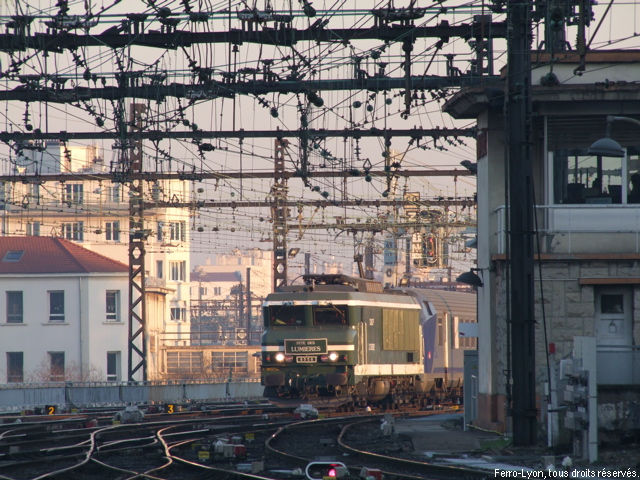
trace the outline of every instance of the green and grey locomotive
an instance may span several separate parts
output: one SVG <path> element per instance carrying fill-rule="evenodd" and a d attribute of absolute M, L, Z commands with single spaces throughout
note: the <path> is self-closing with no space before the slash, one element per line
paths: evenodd
<path fill-rule="evenodd" d="M 418 295 L 401 291 L 385 290 L 379 282 L 339 274 L 335 275 L 304 275 L 304 285 L 286 286 L 269 295 L 263 304 L 264 322 L 261 381 L 265 388 L 265 396 L 307 396 L 315 394 L 347 395 L 359 402 L 407 402 L 422 398 L 424 402 L 429 392 L 434 393 L 442 374 L 425 371 L 425 364 L 433 371 L 433 335 L 436 316 L 434 306 Z"/>

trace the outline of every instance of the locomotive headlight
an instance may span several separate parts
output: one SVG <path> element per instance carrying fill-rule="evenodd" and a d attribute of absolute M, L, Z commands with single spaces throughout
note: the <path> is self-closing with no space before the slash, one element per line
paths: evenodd
<path fill-rule="evenodd" d="M 283 352 L 277 352 L 274 357 L 276 362 L 282 362 L 285 360 L 285 356 Z"/>
<path fill-rule="evenodd" d="M 330 352 L 328 356 L 329 360 L 333 362 L 337 361 L 339 357 L 339 355 L 335 352 Z"/>

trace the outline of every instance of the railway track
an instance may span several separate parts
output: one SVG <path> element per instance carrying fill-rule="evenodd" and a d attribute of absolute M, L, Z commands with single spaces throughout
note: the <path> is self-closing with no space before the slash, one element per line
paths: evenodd
<path fill-rule="evenodd" d="M 140 479 L 158 480 L 213 479 L 245 479 L 264 480 L 300 478 L 305 466 L 319 456 L 338 459 L 348 466 L 353 478 L 358 478 L 362 467 L 375 468 L 383 471 L 387 480 L 443 479 L 458 478 L 475 480 L 486 476 L 471 470 L 433 465 L 411 459 L 405 455 L 366 451 L 362 446 L 363 429 L 373 431 L 383 416 L 362 410 L 346 416 L 332 417 L 330 404 L 319 404 L 323 416 L 331 417 L 302 422 L 293 413 L 294 405 L 280 406 L 262 404 L 252 407 L 206 409 L 181 415 L 154 414 L 145 416 L 143 422 L 112 424 L 110 416 L 68 417 L 52 420 L 0 425 L 0 480 L 39 480 L 43 479 L 86 480 L 99 478 L 107 480 Z M 412 410 L 401 415 L 425 413 Z"/>
<path fill-rule="evenodd" d="M 186 441 L 190 442 L 224 433 L 252 431 L 256 424 L 263 423 L 262 428 L 274 429 L 287 420 L 280 417 L 291 417 L 290 409 L 262 405 L 258 408 L 223 409 L 194 412 L 188 415 L 153 415 L 145 417 L 144 423 L 110 425 L 103 417 L 87 426 L 87 417 L 70 418 L 6 425 L 0 427 L 0 478 L 13 480 L 51 478 L 79 479 L 120 478 L 129 474 L 137 478 L 140 474 L 145 478 L 193 478 L 183 476 L 186 469 L 191 476 L 196 466 L 187 462 L 174 461 L 168 453 L 169 448 Z M 222 478 L 242 478 L 226 472 Z M 162 471 L 167 473 L 149 476 L 147 472 Z M 226 415 L 230 410 L 236 414 Z"/>
<path fill-rule="evenodd" d="M 360 424 L 371 424 L 380 425 L 383 415 L 375 415 L 365 419 L 357 417 L 337 417 L 329 419 L 301 421 L 281 427 L 267 440 L 266 449 L 268 454 L 281 459 L 289 465 L 302 467 L 313 461 L 338 462 L 345 463 L 353 478 L 358 478 L 363 469 L 379 469 L 386 480 L 399 480 L 452 479 L 475 480 L 489 478 L 488 473 L 471 469 L 438 465 L 417 460 L 406 454 L 402 439 L 390 443 L 395 443 L 394 452 L 386 453 L 373 452 L 352 445 L 353 433 Z M 376 434 L 359 432 L 358 445 L 375 442 Z"/>

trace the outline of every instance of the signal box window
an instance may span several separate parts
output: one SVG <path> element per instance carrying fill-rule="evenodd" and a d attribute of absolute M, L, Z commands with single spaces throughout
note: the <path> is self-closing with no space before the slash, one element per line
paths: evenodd
<path fill-rule="evenodd" d="M 624 158 L 616 158 L 596 156 L 583 149 L 558 149 L 553 152 L 553 171 L 554 175 L 553 188 L 554 201 L 558 204 L 609 204 L 640 203 L 640 174 L 638 153 L 630 147 L 626 164 Z"/>
<path fill-rule="evenodd" d="M 314 325 L 318 326 L 321 325 L 348 325 L 347 312 L 347 306 L 331 306 L 314 307 L 313 314 L 314 312 Z"/>
<path fill-rule="evenodd" d="M 301 326 L 304 324 L 305 314 L 305 307 L 301 306 L 289 306 L 283 305 L 281 306 L 269 306 L 266 310 L 266 321 L 268 326 Z"/>

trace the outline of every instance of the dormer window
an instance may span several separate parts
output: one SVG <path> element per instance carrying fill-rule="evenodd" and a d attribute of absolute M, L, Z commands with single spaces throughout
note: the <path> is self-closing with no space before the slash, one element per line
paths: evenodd
<path fill-rule="evenodd" d="M 11 250 L 7 251 L 2 260 L 2 262 L 18 262 L 22 258 L 24 251 L 25 250 Z"/>

